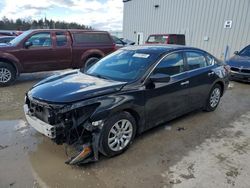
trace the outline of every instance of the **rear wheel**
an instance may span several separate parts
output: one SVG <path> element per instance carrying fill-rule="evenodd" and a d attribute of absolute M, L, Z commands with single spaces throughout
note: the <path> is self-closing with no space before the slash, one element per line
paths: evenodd
<path fill-rule="evenodd" d="M 220 85 L 218 84 L 217 84 L 211 89 L 208 100 L 207 101 L 206 108 L 205 106 L 205 111 L 214 111 L 217 107 L 220 101 L 220 100 L 222 93 L 222 89 Z"/>
<path fill-rule="evenodd" d="M 3 62 L 0 62 L 0 86 L 7 86 L 11 84 L 15 81 L 16 77 L 16 73 L 15 68 L 11 65 L 7 63 Z"/>
<path fill-rule="evenodd" d="M 82 71 L 86 72 L 89 68 L 95 64 L 100 58 L 96 57 L 92 57 L 88 58 L 84 65 L 84 66 Z"/>
<path fill-rule="evenodd" d="M 105 155 L 109 157 L 111 157 L 119 154 L 125 151 L 129 146 L 133 140 L 135 136 L 136 130 L 136 123 L 134 118 L 127 112 L 122 112 L 113 116 L 107 120 L 103 127 L 103 128 L 100 141 L 100 152 Z"/>

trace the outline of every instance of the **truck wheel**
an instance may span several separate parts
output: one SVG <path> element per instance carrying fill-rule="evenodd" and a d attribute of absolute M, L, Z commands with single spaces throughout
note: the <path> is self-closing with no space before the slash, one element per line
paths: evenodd
<path fill-rule="evenodd" d="M 85 63 L 84 68 L 84 72 L 85 72 L 93 65 L 100 59 L 96 57 L 90 57 L 90 59 L 89 57 Z"/>
<path fill-rule="evenodd" d="M 100 139 L 100 146 L 99 151 L 103 154 L 108 157 L 111 157 L 119 154 L 125 151 L 129 146 L 133 140 L 135 136 L 136 130 L 136 123 L 134 118 L 127 112 L 121 112 L 107 119 L 103 127 Z"/>
<path fill-rule="evenodd" d="M 10 85 L 11 84 L 15 81 L 16 77 L 16 71 L 14 67 L 8 63 L 2 62 L 0 62 L 0 85 L 1 87 Z"/>

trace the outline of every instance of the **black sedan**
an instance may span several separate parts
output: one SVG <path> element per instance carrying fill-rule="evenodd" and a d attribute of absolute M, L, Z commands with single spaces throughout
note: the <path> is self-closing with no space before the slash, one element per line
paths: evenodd
<path fill-rule="evenodd" d="M 235 56 L 234 56 L 226 63 L 231 67 L 231 71 L 230 75 L 231 79 L 236 80 L 244 81 L 246 82 L 250 82 L 250 45 L 246 47 L 239 52 L 237 51 L 235 52 Z"/>
<path fill-rule="evenodd" d="M 215 110 L 228 85 L 228 71 L 223 64 L 210 54 L 200 49 L 172 45 L 170 46 L 132 46 L 121 49 L 107 56 L 99 61 L 84 73 L 77 71 L 69 72 L 61 75 L 53 76 L 44 80 L 37 84 L 27 93 L 24 108 L 27 120 L 31 126 L 41 133 L 49 137 L 58 144 L 64 143 L 75 146 L 78 151 L 78 153 L 67 160 L 67 164 L 78 164 L 98 160 L 99 152 L 109 157 L 117 155 L 126 150 L 137 134 L 139 134 L 151 128 L 196 109 L 203 109 L 206 111 L 211 111 Z"/>

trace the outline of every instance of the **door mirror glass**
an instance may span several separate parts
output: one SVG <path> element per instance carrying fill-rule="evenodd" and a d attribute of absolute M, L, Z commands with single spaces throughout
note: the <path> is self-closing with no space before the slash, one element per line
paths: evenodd
<path fill-rule="evenodd" d="M 24 45 L 26 49 L 27 48 L 28 48 L 32 46 L 34 44 L 32 42 L 28 41 L 26 41 Z"/>
<path fill-rule="evenodd" d="M 166 83 L 170 81 L 170 76 L 166 74 L 158 73 L 155 74 L 150 76 L 150 80 L 153 82 Z"/>

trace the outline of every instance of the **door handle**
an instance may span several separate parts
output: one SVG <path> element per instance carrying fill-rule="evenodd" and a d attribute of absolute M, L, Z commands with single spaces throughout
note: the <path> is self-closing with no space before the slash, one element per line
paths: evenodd
<path fill-rule="evenodd" d="M 209 71 L 208 76 L 211 76 L 215 74 L 214 72 L 210 72 Z"/>
<path fill-rule="evenodd" d="M 189 84 L 189 81 L 184 81 L 186 82 L 183 82 L 179 85 L 183 85 L 181 86 Z"/>

